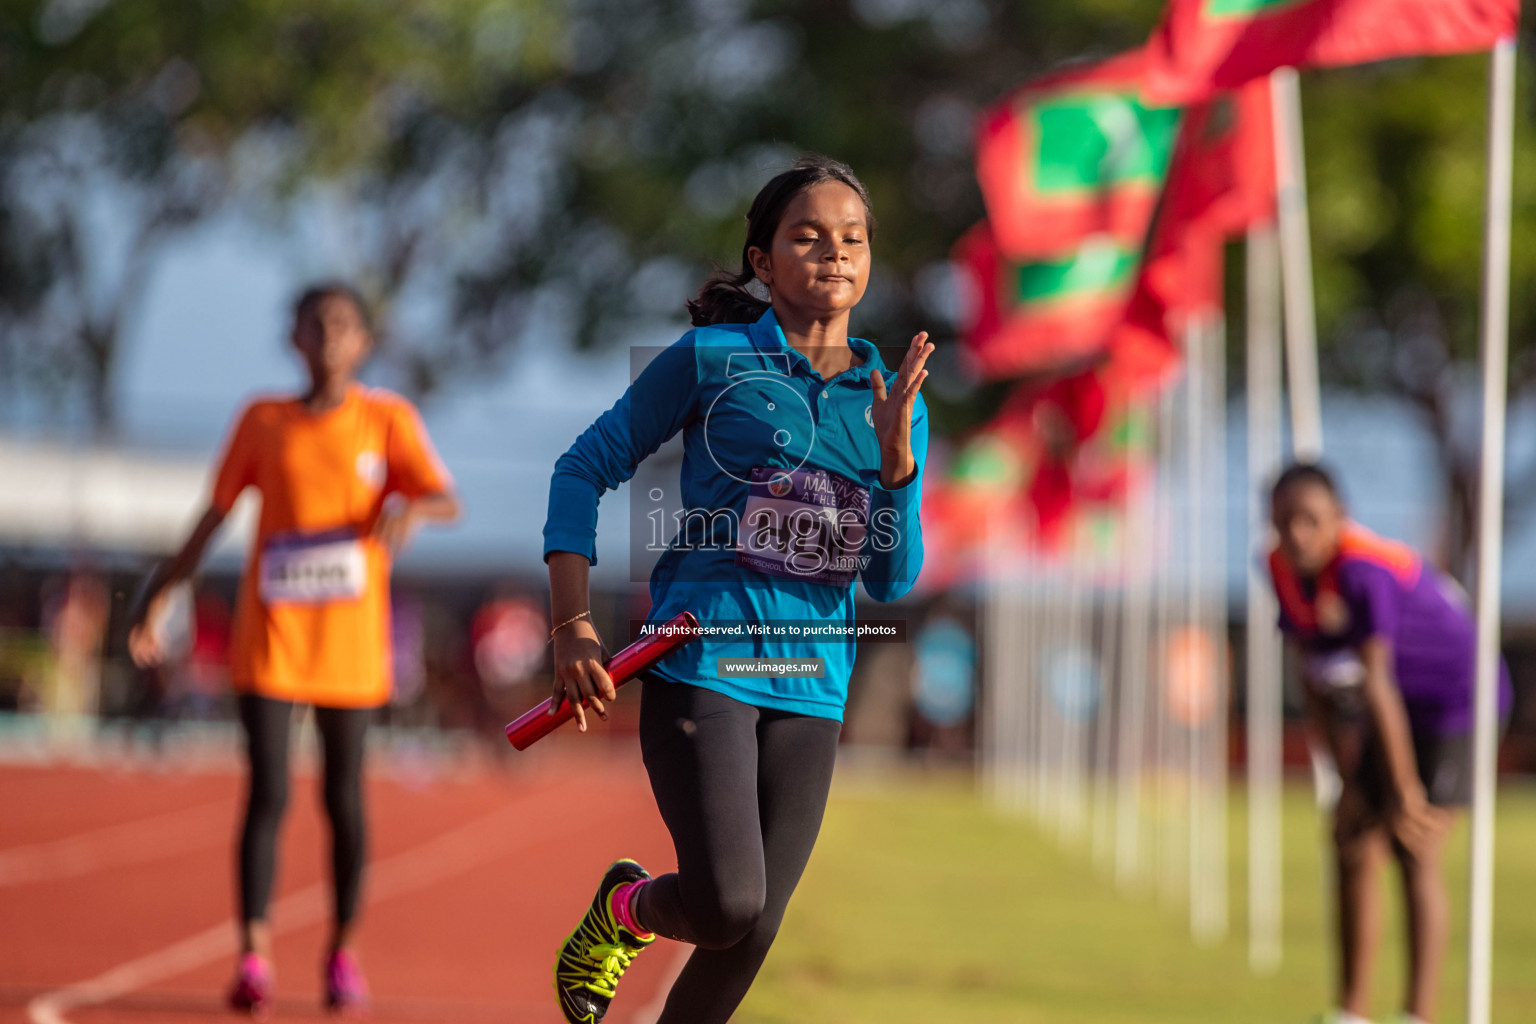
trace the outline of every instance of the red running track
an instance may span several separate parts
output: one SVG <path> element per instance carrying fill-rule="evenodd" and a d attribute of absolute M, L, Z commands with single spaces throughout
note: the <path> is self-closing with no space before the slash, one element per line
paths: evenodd
<path fill-rule="evenodd" d="M 656 872 L 673 869 L 672 851 L 632 744 L 620 755 L 575 743 L 514 757 L 511 771 L 483 767 L 406 780 L 378 770 L 367 781 L 372 846 L 357 947 L 371 985 L 377 1022 L 559 1022 L 551 987 L 553 954 L 584 908 L 604 867 L 617 855 L 635 856 Z M 221 1002 L 234 959 L 232 839 L 237 825 L 241 781 L 234 758 L 200 770 L 0 766 L 0 1024 L 129 1024 L 231 1021 Z M 295 776 L 274 898 L 276 1019 L 322 1019 L 320 966 L 329 906 L 328 840 L 313 777 Z M 686 948 L 661 940 L 631 968 L 608 1020 L 614 1024 L 649 1024 L 660 1007 L 659 995 L 680 967 Z"/>

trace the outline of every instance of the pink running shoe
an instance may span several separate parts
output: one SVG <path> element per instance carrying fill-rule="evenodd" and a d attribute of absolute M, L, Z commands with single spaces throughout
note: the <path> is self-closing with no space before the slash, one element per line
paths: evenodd
<path fill-rule="evenodd" d="M 272 971 L 266 960 L 257 954 L 251 953 L 242 956 L 238 964 L 237 975 L 228 995 L 228 1003 L 232 1010 L 248 1013 L 254 1018 L 263 1019 L 270 1013 L 272 996 Z"/>
<path fill-rule="evenodd" d="M 369 997 L 367 984 L 355 957 L 349 950 L 340 950 L 330 955 L 326 967 L 326 1007 L 333 1013 L 343 1017 L 358 1018 L 365 1017 L 369 1006 Z"/>

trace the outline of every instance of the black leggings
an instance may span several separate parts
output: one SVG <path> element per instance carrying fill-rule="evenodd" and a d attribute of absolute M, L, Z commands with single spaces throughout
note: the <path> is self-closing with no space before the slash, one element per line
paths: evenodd
<path fill-rule="evenodd" d="M 697 947 L 671 990 L 658 1024 L 725 1024 L 750 987 L 772 943 L 820 830 L 841 728 L 838 721 L 758 708 L 702 688 L 646 678 L 642 690 L 640 736 L 643 755 L 657 804 L 674 842 L 679 871 L 659 876 L 642 890 L 636 913 L 642 927 Z"/>
<path fill-rule="evenodd" d="M 239 699 L 240 718 L 245 731 L 250 772 L 247 803 L 239 851 L 240 912 L 243 922 L 266 920 L 275 871 L 277 836 L 287 803 L 289 774 L 288 755 L 292 703 L 243 693 Z M 361 779 L 366 730 L 373 709 L 314 708 L 315 721 L 322 740 L 324 804 L 332 829 L 332 873 L 336 924 L 347 925 L 355 916 L 366 851 Z"/>

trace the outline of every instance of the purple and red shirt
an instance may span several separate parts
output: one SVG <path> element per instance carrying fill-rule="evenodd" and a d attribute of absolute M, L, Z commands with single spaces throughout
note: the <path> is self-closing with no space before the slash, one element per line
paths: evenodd
<path fill-rule="evenodd" d="M 1269 566 L 1280 604 L 1279 629 L 1294 638 L 1315 665 L 1306 675 L 1309 685 L 1325 691 L 1334 686 L 1352 686 L 1352 674 L 1339 664 L 1373 636 L 1387 641 L 1393 651 L 1395 676 L 1413 731 L 1445 735 L 1471 731 L 1473 720 L 1475 624 L 1464 594 L 1453 580 L 1429 566 L 1407 545 L 1378 536 L 1352 522 L 1345 529 L 1337 557 L 1314 579 L 1305 579 L 1291 567 L 1277 548 L 1269 556 Z M 1508 714 L 1514 696 L 1506 668 L 1501 665 L 1500 715 Z"/>

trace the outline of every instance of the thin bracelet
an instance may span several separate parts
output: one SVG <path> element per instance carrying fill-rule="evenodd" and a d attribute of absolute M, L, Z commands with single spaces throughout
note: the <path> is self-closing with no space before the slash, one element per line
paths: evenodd
<path fill-rule="evenodd" d="M 590 619 L 590 608 L 577 614 L 560 623 L 551 629 L 548 642 L 552 642 L 555 633 L 560 629 L 584 617 Z"/>

